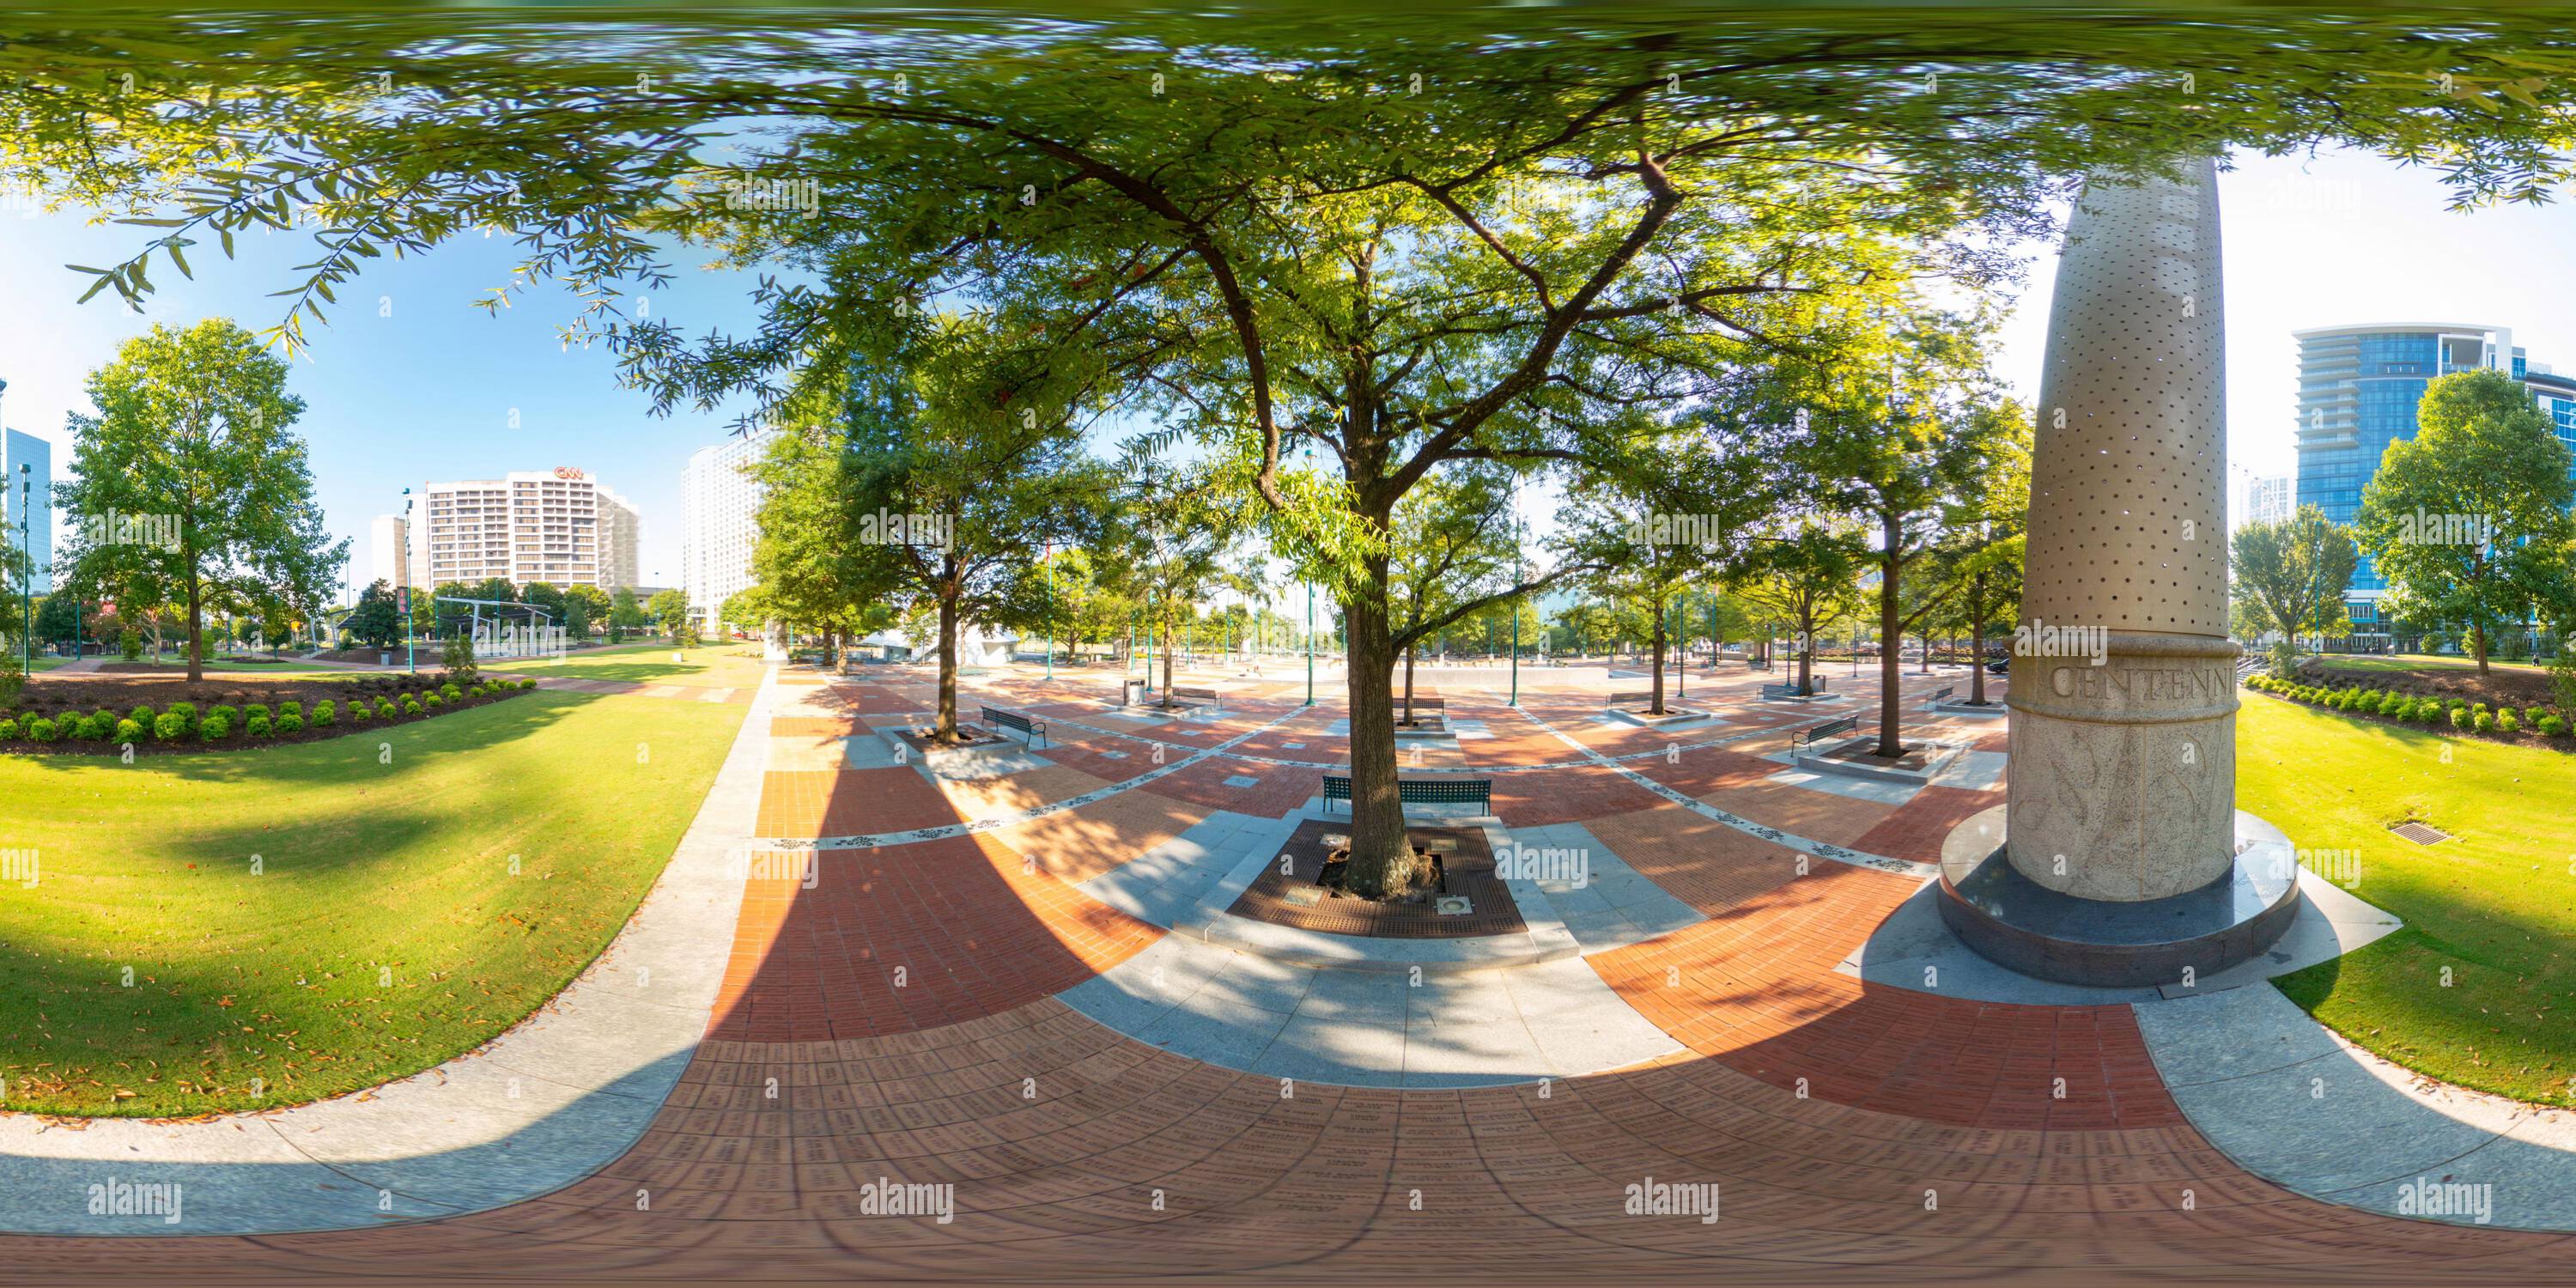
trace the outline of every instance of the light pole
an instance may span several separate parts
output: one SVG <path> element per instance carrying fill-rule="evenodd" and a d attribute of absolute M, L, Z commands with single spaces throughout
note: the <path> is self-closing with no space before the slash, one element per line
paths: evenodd
<path fill-rule="evenodd" d="M 1314 705 L 1314 612 L 1313 587 L 1310 579 L 1305 583 L 1306 597 L 1306 685 L 1307 691 L 1304 705 L 1310 707 Z"/>
<path fill-rule="evenodd" d="M 1053 673 L 1053 653 L 1056 640 L 1052 601 L 1052 583 L 1051 542 L 1042 557 L 1042 566 L 1045 572 L 1046 608 L 1048 627 L 1046 646 L 1046 678 L 1051 681 Z"/>
<path fill-rule="evenodd" d="M 24 620 L 22 635 L 22 677 L 32 673 L 32 584 L 33 576 L 31 522 L 31 492 L 32 484 L 31 463 L 21 462 L 21 500 L 19 508 L 22 533 L 22 609 Z"/>
<path fill-rule="evenodd" d="M 1679 667 L 1676 686 L 1676 698 L 1685 696 L 1689 655 L 1688 645 L 1684 628 L 1687 620 L 1686 606 L 1677 595 L 1673 612 L 1679 657 Z"/>
<path fill-rule="evenodd" d="M 416 647 L 414 642 L 411 603 L 411 588 L 408 581 L 409 560 L 407 549 L 398 563 L 401 573 L 398 607 L 402 615 L 405 638 L 407 673 L 416 674 Z M 406 487 L 402 491 L 404 512 L 406 517 L 405 531 L 407 544 L 410 530 L 410 488 Z"/>

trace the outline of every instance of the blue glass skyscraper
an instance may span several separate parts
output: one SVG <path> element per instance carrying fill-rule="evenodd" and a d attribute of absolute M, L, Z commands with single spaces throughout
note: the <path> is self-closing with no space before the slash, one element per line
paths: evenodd
<path fill-rule="evenodd" d="M 2358 324 L 2293 332 L 2300 345 L 2296 504 L 2317 506 L 2330 521 L 2349 524 L 2357 515 L 2363 491 L 2390 443 L 2414 437 L 2418 404 L 2431 380 L 2460 371 L 2498 368 L 2521 380 L 2552 418 L 2561 440 L 2576 450 L 2576 380 L 2529 360 L 2513 343 L 2511 329 L 2479 324 L 2408 323 Z M 2388 626 L 2378 607 L 2388 588 L 2365 554 L 2356 571 L 2346 603 L 2358 637 L 2385 634 Z"/>

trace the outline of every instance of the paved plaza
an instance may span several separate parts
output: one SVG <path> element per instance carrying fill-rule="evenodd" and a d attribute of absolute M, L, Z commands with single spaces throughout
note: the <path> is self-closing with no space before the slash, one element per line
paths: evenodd
<path fill-rule="evenodd" d="M 1489 672 L 1427 672 L 1423 683 L 1481 736 L 1426 747 L 1407 773 L 1491 778 L 1491 813 L 1422 806 L 1421 819 L 1481 829 L 1497 854 L 1558 855 L 1553 871 L 1504 872 L 1525 929 L 1489 939 L 1360 940 L 1248 920 L 1229 909 L 1300 821 L 1339 817 L 1319 789 L 1346 753 L 1337 694 L 1306 707 L 1303 676 L 1225 678 L 1222 709 L 1157 720 L 1117 708 L 1115 674 L 1006 668 L 964 680 L 965 695 L 1047 721 L 1047 744 L 1003 749 L 994 773 L 939 771 L 891 754 L 879 731 L 918 720 L 935 695 L 928 672 L 873 666 L 854 676 L 776 669 L 760 688 L 700 694 L 751 710 L 689 837 L 622 937 L 559 1002 L 480 1052 L 374 1093 L 260 1115 L 182 1122 L 5 1120 L 7 1226 L 6 1252 L 23 1274 L 81 1264 L 111 1238 L 125 1263 L 209 1280 L 387 1267 L 433 1276 L 664 1277 L 758 1265 L 776 1277 L 866 1274 L 959 1279 L 1419 1272 L 1432 1278 L 1722 1273 L 1954 1277 L 1983 1268 L 2116 1268 L 2351 1283 L 2403 1263 L 2405 1278 L 2509 1279 L 2563 1263 L 2576 1222 L 2576 1117 L 2429 1085 L 2341 1042 L 2262 981 L 2389 933 L 2396 919 L 2319 882 L 2274 954 L 2193 989 L 2088 990 L 2021 979 L 1943 942 L 1921 903 L 1944 836 L 2002 799 L 2006 721 L 1926 709 L 1959 674 L 1905 675 L 1909 711 L 1964 752 L 1922 785 L 1839 778 L 1785 764 L 1788 737 L 1847 706 L 1761 702 L 1746 671 L 1693 674 L 1698 728 L 1655 731 L 1602 715 L 1601 671 L 1524 672 L 1517 708 Z M 187 1186 L 186 1237 L 83 1211 L 71 1182 L 101 1169 Z M 2487 1218 L 2400 1219 L 2416 1182 L 2493 1184 Z M 1721 1219 L 1630 1213 L 1630 1186 L 1715 1184 Z M 949 1186 L 945 1216 L 884 1214 L 895 1186 Z"/>

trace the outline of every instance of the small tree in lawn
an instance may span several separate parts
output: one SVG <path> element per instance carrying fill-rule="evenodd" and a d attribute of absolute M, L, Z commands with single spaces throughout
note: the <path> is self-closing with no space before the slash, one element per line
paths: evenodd
<path fill-rule="evenodd" d="M 359 642 L 380 649 L 388 647 L 400 636 L 402 627 L 395 593 L 385 580 L 378 579 L 361 592 L 358 603 L 344 624 L 344 629 Z"/>
<path fill-rule="evenodd" d="M 442 669 L 447 680 L 462 687 L 473 684 L 479 669 L 471 629 L 460 629 L 451 633 L 445 641 L 442 658 Z"/>
<path fill-rule="evenodd" d="M 2287 679 L 2294 670 L 2299 635 L 2336 635 L 2349 629 L 2346 598 L 2360 555 L 2351 529 L 2329 521 L 2319 507 L 2304 504 L 2285 520 L 2248 522 L 2235 533 L 2231 545 L 2231 596 L 2258 636 L 2276 633 L 2282 637 L 2270 653 L 2269 666 L 2273 675 Z"/>
<path fill-rule="evenodd" d="M 2430 382 L 2418 407 L 2416 436 L 2390 444 L 2363 494 L 2354 529 L 2379 574 L 2388 581 L 2396 614 L 2409 619 L 2463 624 L 2481 676 L 2489 673 L 2488 655 L 2499 626 L 2518 625 L 2536 610 L 2551 620 L 2565 620 L 2571 547 L 2576 547 L 2576 524 L 2570 521 L 2569 451 L 2521 383 L 2497 370 L 2450 374 Z"/>
<path fill-rule="evenodd" d="M 675 644 L 688 642 L 693 626 L 685 593 L 676 589 L 666 589 L 657 592 L 645 603 L 644 610 L 648 617 Z"/>
<path fill-rule="evenodd" d="M 607 620 L 610 628 L 611 642 L 623 642 L 629 632 L 640 629 L 650 620 L 631 588 L 620 587 L 613 595 Z"/>

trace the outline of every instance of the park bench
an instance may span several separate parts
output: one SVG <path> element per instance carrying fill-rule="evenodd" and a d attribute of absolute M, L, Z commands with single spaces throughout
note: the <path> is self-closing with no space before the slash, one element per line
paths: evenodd
<path fill-rule="evenodd" d="M 1792 737 L 1791 742 L 1793 749 L 1802 745 L 1811 750 L 1821 741 L 1851 733 L 1857 729 L 1859 721 L 1857 716 L 1845 716 L 1813 727 Z"/>
<path fill-rule="evenodd" d="M 1653 696 L 1652 690 L 1638 690 L 1636 691 L 1612 691 L 1605 699 L 1605 707 L 1651 703 Z"/>
<path fill-rule="evenodd" d="M 1042 744 L 1045 740 L 1045 724 L 1017 713 L 984 705 L 981 709 L 981 717 L 984 722 L 1017 730 L 1026 738 L 1033 738 Z"/>
<path fill-rule="evenodd" d="M 1417 696 L 1409 703 L 1415 713 L 1434 712 L 1445 714 L 1445 700 L 1437 697 Z M 1402 695 L 1393 695 L 1390 700 L 1399 720 L 1408 706 Z"/>
<path fill-rule="evenodd" d="M 1400 802 L 1404 804 L 1473 804 L 1490 810 L 1491 779 L 1447 779 L 1398 779 Z M 1352 798 L 1352 781 L 1348 776 L 1322 775 L 1324 798 L 1328 806 L 1332 801 L 1350 802 Z"/>
<path fill-rule="evenodd" d="M 1955 686 L 1943 686 L 1932 693 L 1928 700 L 1928 704 L 1936 705 L 1949 699 L 1955 694 Z"/>
<path fill-rule="evenodd" d="M 1175 700 L 1204 700 L 1214 707 L 1218 706 L 1220 701 L 1218 691 L 1212 688 L 1192 688 L 1174 687 L 1170 692 L 1170 697 Z"/>

